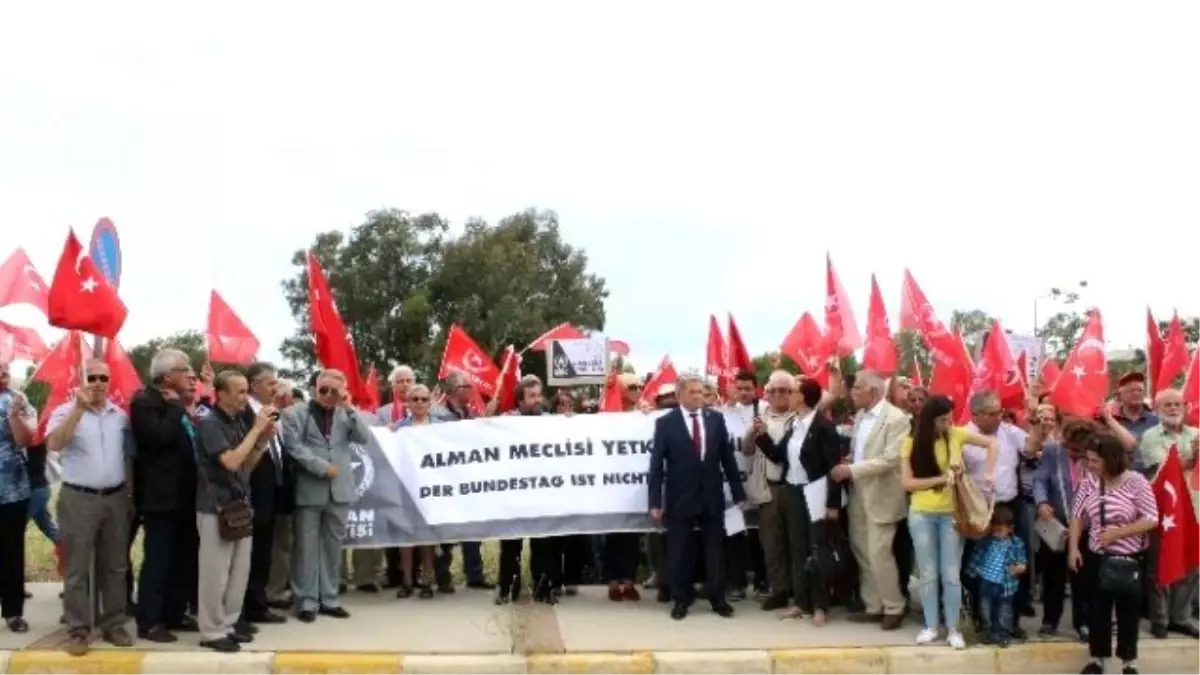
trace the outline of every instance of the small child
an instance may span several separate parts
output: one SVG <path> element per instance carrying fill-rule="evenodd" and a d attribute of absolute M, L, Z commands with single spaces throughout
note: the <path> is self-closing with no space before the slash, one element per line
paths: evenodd
<path fill-rule="evenodd" d="M 978 579 L 981 623 L 983 628 L 982 643 L 1008 647 L 1013 637 L 1014 615 L 1014 597 L 1017 593 L 1019 582 L 1018 578 L 1026 572 L 1027 560 L 1024 542 L 1013 535 L 1014 514 L 1008 507 L 1001 505 L 995 508 L 991 521 L 991 535 L 975 544 L 968 566 L 968 574 Z"/>

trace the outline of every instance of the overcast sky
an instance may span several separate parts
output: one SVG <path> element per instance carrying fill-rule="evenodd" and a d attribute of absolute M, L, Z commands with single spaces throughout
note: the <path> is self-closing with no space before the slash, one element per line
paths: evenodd
<path fill-rule="evenodd" d="M 324 230 L 351 227 L 376 207 L 439 211 L 457 224 L 474 215 L 491 221 L 531 205 L 558 211 L 567 241 L 588 251 L 592 270 L 608 280 L 608 335 L 629 341 L 641 371 L 669 352 L 683 365 L 702 367 L 708 315 L 733 311 L 752 352 L 774 349 L 803 310 L 822 316 L 825 251 L 831 252 L 861 324 L 865 323 L 870 273 L 877 273 L 895 328 L 902 271 L 908 265 L 944 318 L 955 308 L 982 308 L 1019 333 L 1032 330 L 1035 298 L 1087 278 L 1087 298 L 1104 310 L 1110 347 L 1142 343 L 1146 303 L 1160 315 L 1200 313 L 1195 287 L 1195 238 L 1200 216 L 1200 52 L 1198 3 L 736 3 L 709 10 L 704 3 L 606 2 L 584 12 L 582 2 L 344 3 L 334 13 L 300 11 L 295 3 L 212 3 L 184 15 L 172 3 L 4 4 L 0 17 L 0 256 L 23 244 L 48 281 L 69 224 L 85 239 L 102 214 L 116 221 L 125 251 L 121 292 L 131 311 L 121 338 L 126 344 L 204 324 L 209 290 L 214 284 L 259 336 L 270 359 L 295 325 L 279 290 L 293 252 Z M 56 333 L 31 309 L 8 307 L 0 317 Z"/>

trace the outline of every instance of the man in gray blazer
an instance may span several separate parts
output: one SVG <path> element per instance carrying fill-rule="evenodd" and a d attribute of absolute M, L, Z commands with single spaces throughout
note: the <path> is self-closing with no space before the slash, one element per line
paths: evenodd
<path fill-rule="evenodd" d="M 326 369 L 318 375 L 312 402 L 295 405 L 283 414 L 285 445 L 300 467 L 296 477 L 296 495 L 292 565 L 292 583 L 298 619 L 306 623 L 314 621 L 317 613 L 337 618 L 349 618 L 349 613 L 339 604 L 338 587 L 342 542 L 344 538 L 349 505 L 355 498 L 355 488 L 351 466 L 351 443 L 367 444 L 369 431 L 349 401 L 345 376 L 338 370 Z"/>

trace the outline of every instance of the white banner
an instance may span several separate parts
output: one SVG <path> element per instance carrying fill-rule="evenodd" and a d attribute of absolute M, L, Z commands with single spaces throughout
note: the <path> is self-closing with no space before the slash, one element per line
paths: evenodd
<path fill-rule="evenodd" d="M 352 510 L 358 520 L 370 520 L 371 528 L 352 528 L 348 546 L 387 546 L 563 534 L 655 530 L 648 516 L 648 469 L 655 421 L 661 413 L 630 412 L 589 415 L 502 416 L 392 430 L 375 426 L 371 447 L 359 449 L 360 499 Z M 723 410 L 736 450 L 749 422 L 750 411 Z M 750 462 L 738 452 L 738 464 L 743 476 Z"/>
<path fill-rule="evenodd" d="M 569 386 L 585 384 L 599 384 L 605 382 L 607 362 L 607 341 L 600 337 L 572 339 L 559 339 L 551 340 L 547 349 L 548 383 L 552 385 L 560 385 Z"/>

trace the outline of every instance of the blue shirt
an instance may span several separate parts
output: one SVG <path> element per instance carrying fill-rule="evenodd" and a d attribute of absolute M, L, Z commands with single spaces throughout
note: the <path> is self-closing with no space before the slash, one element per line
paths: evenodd
<path fill-rule="evenodd" d="M 126 482 L 125 460 L 126 434 L 129 424 L 126 414 L 111 401 L 106 401 L 104 409 L 98 411 L 88 408 L 81 416 L 73 434 L 59 451 L 62 467 L 62 480 L 67 483 L 99 490 L 114 488 Z M 64 424 L 75 408 L 75 402 L 71 401 L 61 405 L 52 412 L 46 433 L 52 433 Z"/>
<path fill-rule="evenodd" d="M 1127 418 L 1119 408 L 1114 415 L 1115 420 L 1134 436 L 1138 443 L 1133 452 L 1133 464 L 1132 468 L 1144 474 L 1148 468 L 1142 456 L 1140 449 L 1141 438 L 1145 432 L 1159 425 L 1160 421 L 1156 413 L 1144 407 L 1141 414 L 1137 419 Z"/>
<path fill-rule="evenodd" d="M 8 389 L 0 391 L 0 504 L 9 504 L 28 499 L 30 495 L 30 485 L 27 470 L 24 449 L 16 444 L 9 421 L 9 411 L 17 394 Z"/>
<path fill-rule="evenodd" d="M 971 574 L 981 580 L 1001 585 L 1003 589 L 1003 597 L 1013 597 L 1018 590 L 1019 580 L 1009 569 L 1013 565 L 1027 565 L 1024 543 L 1019 537 L 1011 535 L 1003 540 L 988 536 L 975 545 L 968 568 Z"/>

